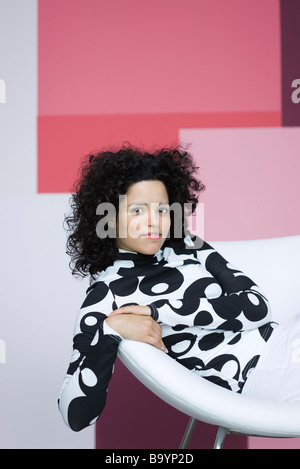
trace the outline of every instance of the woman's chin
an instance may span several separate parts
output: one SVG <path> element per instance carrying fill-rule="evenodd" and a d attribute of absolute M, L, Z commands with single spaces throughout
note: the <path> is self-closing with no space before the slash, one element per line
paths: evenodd
<path fill-rule="evenodd" d="M 153 255 L 157 253 L 161 248 L 164 242 L 165 241 L 161 238 L 157 239 L 150 239 L 148 238 L 145 243 L 141 243 L 139 247 L 139 252 L 144 254 Z"/>

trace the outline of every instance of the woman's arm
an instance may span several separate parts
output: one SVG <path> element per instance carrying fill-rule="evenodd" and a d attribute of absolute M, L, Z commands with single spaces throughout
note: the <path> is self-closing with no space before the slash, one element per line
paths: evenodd
<path fill-rule="evenodd" d="M 94 423 L 99 417 L 105 406 L 108 385 L 112 375 L 113 366 L 117 355 L 118 341 L 111 336 L 102 334 L 97 342 L 86 355 L 80 354 L 76 363 L 71 363 L 63 383 L 59 398 L 59 409 L 66 424 L 74 431 L 79 431 Z"/>
<path fill-rule="evenodd" d="M 139 314 L 139 308 L 135 314 L 131 308 L 131 313 L 119 315 L 111 314 L 105 321 L 109 326 L 120 334 L 123 338 L 148 343 L 161 350 L 168 352 L 162 340 L 161 331 L 161 326 L 149 315 Z"/>
<path fill-rule="evenodd" d="M 70 364 L 59 395 L 59 409 L 66 424 L 74 431 L 79 431 L 95 422 L 99 417 L 105 406 L 108 385 L 111 378 L 117 354 L 119 342 L 124 338 L 149 343 L 158 348 L 166 351 L 161 336 L 161 326 L 149 316 L 137 315 L 126 315 L 111 317 L 106 315 L 103 311 L 111 312 L 114 299 L 112 294 L 105 285 L 99 282 L 94 287 L 87 297 L 79 313 L 75 326 L 73 341 L 73 352 Z"/>
<path fill-rule="evenodd" d="M 59 409 L 66 424 L 74 431 L 79 431 L 95 422 L 105 406 L 108 385 L 112 375 L 113 367 L 117 355 L 118 345 L 122 337 L 105 327 L 106 311 L 111 312 L 113 300 L 112 294 L 104 284 L 100 282 L 95 284 L 93 288 L 89 293 L 78 314 L 74 330 L 72 357 L 59 395 Z"/>

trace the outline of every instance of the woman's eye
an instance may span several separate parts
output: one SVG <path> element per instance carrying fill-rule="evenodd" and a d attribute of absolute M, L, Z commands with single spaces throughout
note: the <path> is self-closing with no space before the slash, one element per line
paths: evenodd
<path fill-rule="evenodd" d="M 140 208 L 135 208 L 131 210 L 131 213 L 135 215 L 139 215 L 138 214 L 142 213 L 142 209 Z"/>
<path fill-rule="evenodd" d="M 169 213 L 169 208 L 165 207 L 161 207 L 159 210 L 160 213 L 165 214 Z"/>

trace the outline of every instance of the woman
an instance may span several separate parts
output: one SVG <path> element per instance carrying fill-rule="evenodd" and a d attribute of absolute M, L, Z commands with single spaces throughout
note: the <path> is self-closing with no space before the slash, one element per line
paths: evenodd
<path fill-rule="evenodd" d="M 196 168 L 189 153 L 178 148 L 157 150 L 151 154 L 126 145 L 117 151 L 106 151 L 91 155 L 83 165 L 81 175 L 72 198 L 73 215 L 66 219 L 71 233 L 68 239 L 68 252 L 71 257 L 73 273 L 91 277 L 92 283 L 75 323 L 73 354 L 59 397 L 59 408 L 66 424 L 76 432 L 98 420 L 105 405 L 107 390 L 120 341 L 124 338 L 146 342 L 158 348 L 180 362 L 184 366 L 214 383 L 236 392 L 242 392 L 249 375 L 257 365 L 276 326 L 271 320 L 270 308 L 267 300 L 254 282 L 232 266 L 207 243 L 188 233 L 185 208 L 196 209 L 199 194 L 205 186 L 195 178 Z M 179 206 L 181 211 L 172 209 Z"/>

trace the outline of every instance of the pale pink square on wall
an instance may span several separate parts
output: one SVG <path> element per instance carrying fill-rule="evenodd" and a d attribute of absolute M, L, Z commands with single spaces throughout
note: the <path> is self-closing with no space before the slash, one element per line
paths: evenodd
<path fill-rule="evenodd" d="M 200 169 L 198 174 L 206 186 L 206 190 L 201 194 L 200 201 L 204 203 L 205 223 L 205 240 L 230 240 L 253 239 L 295 235 L 300 233 L 300 210 L 299 206 L 300 196 L 299 176 L 300 172 L 300 128 L 230 128 L 226 129 L 180 129 L 180 143 L 190 144 L 189 150 L 194 156 Z"/>

